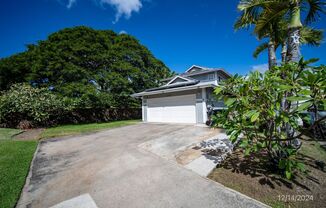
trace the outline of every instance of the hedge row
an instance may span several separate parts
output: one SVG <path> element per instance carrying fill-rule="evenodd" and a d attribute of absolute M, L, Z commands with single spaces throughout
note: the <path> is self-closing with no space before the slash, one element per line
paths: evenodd
<path fill-rule="evenodd" d="M 54 113 L 50 115 L 47 119 L 42 121 L 43 122 L 38 122 L 21 113 L 16 113 L 10 114 L 7 118 L 5 123 L 0 124 L 1 127 L 12 128 L 17 128 L 26 129 L 40 127 L 47 127 L 65 124 L 93 123 L 105 122 L 112 121 L 121 120 L 136 119 L 140 119 L 142 112 L 141 108 L 109 108 L 105 109 L 75 109 L 71 111 Z"/>
<path fill-rule="evenodd" d="M 104 99 L 102 94 L 94 94 L 92 99 L 73 98 L 63 97 L 52 92 L 45 88 L 34 88 L 27 84 L 18 84 L 12 86 L 9 90 L 1 93 L 0 98 L 0 127 L 21 128 L 23 129 L 37 127 L 46 127 L 64 124 L 75 124 L 80 123 L 103 122 L 130 119 L 136 119 L 141 118 L 141 108 L 126 108 L 108 107 L 97 101 Z"/>

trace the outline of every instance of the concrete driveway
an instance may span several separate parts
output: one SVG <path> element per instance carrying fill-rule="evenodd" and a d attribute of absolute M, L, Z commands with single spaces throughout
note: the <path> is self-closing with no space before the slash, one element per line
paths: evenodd
<path fill-rule="evenodd" d="M 162 138 L 176 142 L 176 149 L 180 148 L 175 139 L 185 140 L 190 138 L 190 142 L 210 137 L 214 132 L 207 128 L 184 125 L 152 124 L 141 124 L 128 126 L 104 131 L 92 134 L 67 138 L 53 139 L 41 142 L 32 166 L 30 174 L 17 207 L 31 207 L 42 208 L 54 206 L 59 207 L 97 207 L 101 208 L 134 207 L 203 207 L 260 207 L 265 206 L 260 203 L 201 176 L 183 167 L 167 157 L 162 157 L 141 147 L 150 141 Z M 162 145 L 163 154 L 173 154 L 167 146 L 171 146 L 171 144 Z"/>

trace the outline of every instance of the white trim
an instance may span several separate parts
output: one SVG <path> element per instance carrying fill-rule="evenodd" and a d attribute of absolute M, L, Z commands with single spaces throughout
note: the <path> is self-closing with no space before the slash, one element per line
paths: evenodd
<path fill-rule="evenodd" d="M 192 81 L 190 79 L 183 77 L 182 77 L 178 75 L 176 76 L 167 83 L 166 85 L 169 85 L 178 78 L 182 79 L 186 81 Z"/>

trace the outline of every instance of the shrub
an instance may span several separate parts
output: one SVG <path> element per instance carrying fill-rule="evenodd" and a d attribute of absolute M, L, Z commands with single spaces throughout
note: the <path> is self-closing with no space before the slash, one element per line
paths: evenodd
<path fill-rule="evenodd" d="M 214 117 L 216 123 L 226 129 L 231 141 L 234 142 L 239 141 L 239 146 L 244 149 L 246 155 L 257 152 L 263 152 L 267 153 L 272 165 L 283 172 L 286 177 L 290 179 L 292 177 L 295 170 L 303 170 L 303 165 L 296 159 L 296 154 L 300 146 L 299 140 L 304 133 L 325 120 L 326 117 L 318 118 L 318 110 L 325 109 L 326 101 L 326 95 L 325 91 L 326 81 L 326 70 L 325 66 L 317 67 L 309 67 L 308 64 L 314 60 L 304 62 L 302 58 L 299 63 L 291 63 L 280 66 L 268 71 L 264 74 L 257 72 L 253 72 L 246 76 L 235 76 L 229 79 L 216 88 L 215 92 L 219 99 L 224 99 L 227 109 L 221 114 Z M 306 112 L 311 112 L 316 115 L 314 120 L 307 126 L 301 125 L 303 120 L 309 119 Z"/>
<path fill-rule="evenodd" d="M 32 121 L 32 123 L 40 123 L 46 121 L 50 116 L 53 112 L 60 113 L 72 106 L 70 105 L 66 105 L 66 100 L 49 91 L 47 88 L 34 88 L 29 85 L 25 84 L 15 84 L 7 91 L 2 94 L 0 98 L 0 123 L 9 123 L 13 121 L 23 120 Z M 22 118 L 20 119 L 14 118 L 17 116 Z"/>
<path fill-rule="evenodd" d="M 47 127 L 62 124 L 79 123 L 104 122 L 116 120 L 137 119 L 141 117 L 141 108 L 132 106 L 128 108 L 112 108 L 109 104 L 111 103 L 112 97 L 109 93 L 94 91 L 89 91 L 79 98 L 73 98 L 63 97 L 45 88 L 36 88 L 26 84 L 15 84 L 8 91 L 4 91 L 0 97 L 0 126 L 25 129 L 35 127 Z"/>

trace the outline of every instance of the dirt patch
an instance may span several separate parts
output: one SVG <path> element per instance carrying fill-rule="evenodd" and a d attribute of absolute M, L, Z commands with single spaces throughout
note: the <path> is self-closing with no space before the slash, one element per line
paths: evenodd
<path fill-rule="evenodd" d="M 176 156 L 176 160 L 179 164 L 183 165 L 187 165 L 188 164 L 195 159 L 201 156 L 202 155 L 202 151 L 199 149 L 193 148 L 189 148 L 191 149 L 188 149 L 180 153 Z"/>
<path fill-rule="evenodd" d="M 31 129 L 25 130 L 21 133 L 15 136 L 14 137 L 15 140 L 37 140 L 41 138 L 41 133 L 46 129 L 42 128 L 39 128 L 35 129 Z"/>
<path fill-rule="evenodd" d="M 306 154 L 300 154 L 300 156 L 305 165 L 307 171 L 307 175 L 298 172 L 292 182 L 272 172 L 270 167 L 266 166 L 267 163 L 261 160 L 259 161 L 249 157 L 244 158 L 241 150 L 237 150 L 223 162 L 220 167 L 215 169 L 208 177 L 226 186 L 243 193 L 251 197 L 270 205 L 274 207 L 324 207 L 326 199 L 326 172 L 316 165 L 316 159 Z M 311 146 L 311 143 L 307 143 L 303 145 Z"/>

